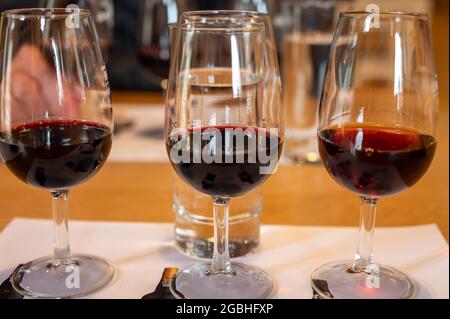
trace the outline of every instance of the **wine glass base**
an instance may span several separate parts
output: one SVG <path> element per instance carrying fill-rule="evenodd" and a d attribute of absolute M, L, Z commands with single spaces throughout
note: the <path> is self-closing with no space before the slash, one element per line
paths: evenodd
<path fill-rule="evenodd" d="M 82 297 L 93 293 L 104 287 L 111 281 L 114 276 L 114 268 L 106 261 L 98 257 L 86 255 L 73 255 L 71 264 L 67 264 L 53 265 L 53 257 L 44 257 L 30 262 L 18 268 L 13 275 L 12 282 L 14 289 L 19 293 L 27 297 L 49 299 Z"/>
<path fill-rule="evenodd" d="M 375 268 L 376 272 L 369 274 L 366 272 L 353 272 L 348 270 L 353 266 L 353 261 L 346 261 L 342 262 L 334 262 L 323 265 L 316 269 L 312 275 L 312 288 L 322 299 L 409 299 L 414 297 L 415 291 L 415 283 L 403 273 L 393 268 L 383 265 L 379 265 Z"/>
<path fill-rule="evenodd" d="M 172 282 L 171 289 L 172 293 L 178 298 L 195 299 L 265 299 L 273 297 L 276 293 L 276 285 L 270 276 L 264 271 L 258 267 L 245 265 L 240 263 L 232 263 L 233 275 L 218 274 L 216 275 L 208 275 L 208 271 L 210 267 L 209 263 L 193 265 L 179 272 L 176 277 Z"/>

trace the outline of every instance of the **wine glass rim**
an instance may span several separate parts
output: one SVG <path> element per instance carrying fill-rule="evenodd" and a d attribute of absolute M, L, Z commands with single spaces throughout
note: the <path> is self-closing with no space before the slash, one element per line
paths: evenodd
<path fill-rule="evenodd" d="M 254 11 L 236 10 L 196 10 L 192 11 L 187 11 L 180 14 L 183 18 L 193 18 L 197 17 L 206 18 L 215 18 L 219 17 L 228 18 L 263 18 L 268 17 L 268 13 L 258 12 Z"/>
<path fill-rule="evenodd" d="M 245 32 L 260 31 L 268 17 L 268 13 L 263 13 L 251 11 L 235 10 L 204 10 L 200 11 L 187 11 L 180 14 L 179 25 L 184 30 L 190 30 L 212 32 L 218 31 L 219 32 Z"/>
<path fill-rule="evenodd" d="M 416 12 L 400 11 L 396 11 L 382 10 L 378 12 L 374 12 L 358 10 L 353 10 L 355 11 L 344 11 L 340 12 L 340 17 L 362 16 L 374 15 L 385 16 L 407 17 L 426 19 L 430 16 L 426 13 Z"/>
<path fill-rule="evenodd" d="M 86 9 L 80 9 L 75 7 L 73 8 L 30 8 L 5 10 L 1 14 L 2 17 L 17 19 L 40 18 L 52 18 L 50 19 L 59 18 L 66 18 L 72 15 L 77 15 L 81 17 L 86 17 L 91 15 L 91 11 Z"/>

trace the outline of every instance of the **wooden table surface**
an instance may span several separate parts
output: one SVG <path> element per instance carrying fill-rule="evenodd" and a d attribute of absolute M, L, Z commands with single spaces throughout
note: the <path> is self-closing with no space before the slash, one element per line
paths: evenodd
<path fill-rule="evenodd" d="M 171 200 L 172 170 L 169 164 L 135 163 L 107 163 L 95 177 L 87 183 L 72 190 L 70 200 L 70 219 L 151 222 L 172 222 Z M 263 223 L 269 224 L 292 225 L 347 226 L 356 226 L 359 219 L 359 202 L 357 196 L 334 183 L 320 164 L 316 166 L 283 166 L 264 186 L 264 200 Z M 448 163 L 448 108 L 443 108 L 440 115 L 441 120 L 438 138 L 439 143 L 437 153 L 431 167 L 425 176 L 412 188 L 396 196 L 380 200 L 377 219 L 377 226 L 400 226 L 436 223 L 448 241 Z M 42 218 L 51 218 L 51 203 L 49 194 L 26 185 L 13 176 L 2 164 L 0 170 L 0 230 L 15 217 Z M 113 93 L 114 103 L 155 103 L 162 102 L 161 96 L 157 94 L 127 93 Z"/>

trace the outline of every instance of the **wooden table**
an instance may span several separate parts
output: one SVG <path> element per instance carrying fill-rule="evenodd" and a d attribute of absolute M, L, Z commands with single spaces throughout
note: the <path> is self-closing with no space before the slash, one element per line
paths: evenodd
<path fill-rule="evenodd" d="M 96 177 L 87 183 L 71 191 L 70 210 L 70 219 L 150 222 L 173 222 L 171 206 L 172 169 L 169 164 L 155 164 L 107 163 Z M 278 171 L 264 186 L 265 197 L 264 202 L 263 223 L 288 225 L 357 226 L 359 218 L 359 202 L 357 196 L 344 189 L 331 180 L 323 167 L 319 165 L 314 166 L 280 167 Z M 449 185 L 448 166 L 449 162 L 448 151 L 448 109 L 442 108 L 438 150 L 432 165 L 425 177 L 412 188 L 396 196 L 384 199 L 380 201 L 377 219 L 377 226 L 400 226 L 436 223 L 448 241 L 448 193 Z M 0 229 L 4 228 L 14 217 L 51 218 L 51 203 L 49 194 L 26 185 L 13 176 L 2 164 L 0 170 Z M 163 101 L 159 94 L 143 94 L 117 93 L 112 96 L 115 103 L 127 102 L 154 103 Z"/>

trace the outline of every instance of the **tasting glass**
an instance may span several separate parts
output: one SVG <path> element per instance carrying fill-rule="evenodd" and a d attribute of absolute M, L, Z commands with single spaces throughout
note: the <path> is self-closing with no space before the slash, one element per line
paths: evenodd
<path fill-rule="evenodd" d="M 340 16 L 331 51 L 321 102 L 318 134 L 320 155 L 328 172 L 337 183 L 360 196 L 361 208 L 359 239 L 354 260 L 328 263 L 316 269 L 312 275 L 312 288 L 323 298 L 412 298 L 416 292 L 415 283 L 405 274 L 394 268 L 375 263 L 373 254 L 372 239 L 374 233 L 376 204 L 380 198 L 398 193 L 412 186 L 422 177 L 431 163 L 436 147 L 436 127 L 438 111 L 438 89 L 431 36 L 429 17 L 425 14 L 397 12 L 381 12 L 377 14 L 366 12 L 344 12 Z"/>
<path fill-rule="evenodd" d="M 3 12 L 1 16 L 0 33 L 0 84 L 0 154 L 7 168 L 24 182 L 36 188 L 51 191 L 53 205 L 54 255 L 37 259 L 20 266 L 12 276 L 13 287 L 23 295 L 36 298 L 67 298 L 84 296 L 100 289 L 110 282 L 114 273 L 113 267 L 104 259 L 89 255 L 72 254 L 69 243 L 68 222 L 68 195 L 71 188 L 85 182 L 99 171 L 109 155 L 113 125 L 109 85 L 94 21 L 90 11 L 66 9 L 22 9 Z M 24 241 L 33 240 L 31 233 L 25 235 Z"/>
<path fill-rule="evenodd" d="M 239 11 L 197 11 L 182 13 L 179 17 L 167 92 L 165 134 L 169 157 L 177 174 L 192 187 L 212 198 L 214 214 L 214 250 L 212 262 L 193 265 L 179 272 L 172 284 L 172 290 L 177 297 L 194 298 L 268 298 L 274 294 L 276 287 L 270 276 L 264 271 L 256 267 L 230 261 L 228 235 L 230 198 L 245 194 L 262 184 L 276 168 L 283 141 L 283 115 L 281 101 L 281 85 L 275 44 L 270 19 L 267 14 Z M 255 163 L 262 168 L 259 154 L 257 162 L 249 163 L 250 145 L 268 152 L 272 165 L 264 174 L 260 171 L 249 167 Z M 245 128 L 244 144 L 240 145 L 229 140 L 228 129 L 234 132 Z M 207 161 L 204 156 L 216 155 L 223 150 L 223 154 L 232 154 L 232 161 L 223 160 L 220 165 L 218 160 Z M 194 155 L 187 159 L 175 160 L 182 150 Z M 238 153 L 245 156 L 244 162 L 238 162 Z M 196 134 L 201 137 L 201 143 L 196 143 Z M 201 162 L 194 159 L 197 155 L 201 155 Z"/>
<path fill-rule="evenodd" d="M 170 64 L 170 47 L 169 30 L 168 26 L 172 23 L 176 23 L 179 11 L 177 0 L 140 0 L 140 6 L 137 35 L 138 41 L 138 56 L 141 62 L 150 76 L 154 77 L 156 82 L 164 81 L 168 76 Z"/>
<path fill-rule="evenodd" d="M 214 247 L 214 221 L 211 213 L 213 206 L 210 197 L 196 190 L 185 183 L 176 175 L 173 184 L 173 194 L 172 205 L 175 217 L 175 242 L 178 248 L 183 252 L 189 255 L 202 258 L 211 259 L 213 255 Z M 236 198 L 230 203 L 229 212 L 229 251 L 231 258 L 235 258 L 243 256 L 255 251 L 259 244 L 260 240 L 260 228 L 263 200 L 263 191 L 261 186 L 250 192 Z M 176 22 L 169 24 L 169 35 L 171 46 L 173 48 L 177 26 Z"/>

